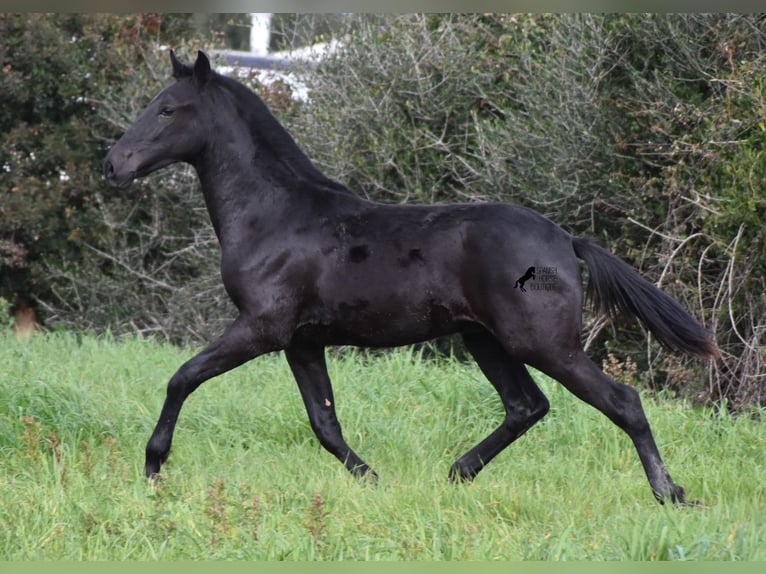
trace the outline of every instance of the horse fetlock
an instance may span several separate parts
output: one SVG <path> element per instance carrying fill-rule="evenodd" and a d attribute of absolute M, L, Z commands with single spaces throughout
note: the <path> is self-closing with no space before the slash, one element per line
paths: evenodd
<path fill-rule="evenodd" d="M 161 454 L 150 453 L 147 448 L 145 460 L 145 476 L 149 479 L 156 479 L 160 472 L 161 466 L 168 460 L 169 450 Z"/>
<path fill-rule="evenodd" d="M 158 459 L 150 459 L 148 456 L 145 463 L 145 475 L 147 479 L 155 481 L 157 480 L 159 476 L 160 468 L 161 464 Z"/>

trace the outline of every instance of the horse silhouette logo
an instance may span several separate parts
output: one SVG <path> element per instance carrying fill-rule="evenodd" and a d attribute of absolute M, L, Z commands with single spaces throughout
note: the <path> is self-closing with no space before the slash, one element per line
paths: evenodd
<path fill-rule="evenodd" d="M 524 287 L 524 283 L 529 280 L 535 278 L 535 267 L 531 265 L 527 270 L 524 275 L 519 278 L 514 284 L 514 288 L 519 288 L 522 292 L 526 292 L 526 289 Z"/>

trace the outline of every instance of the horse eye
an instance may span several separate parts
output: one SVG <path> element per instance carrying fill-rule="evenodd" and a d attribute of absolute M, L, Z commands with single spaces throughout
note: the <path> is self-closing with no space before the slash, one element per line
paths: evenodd
<path fill-rule="evenodd" d="M 166 107 L 161 109 L 160 114 L 161 116 L 165 117 L 169 117 L 173 115 L 174 111 L 172 108 Z"/>

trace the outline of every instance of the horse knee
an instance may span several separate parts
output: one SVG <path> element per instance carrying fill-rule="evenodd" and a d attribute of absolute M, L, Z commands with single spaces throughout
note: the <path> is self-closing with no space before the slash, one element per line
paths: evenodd
<path fill-rule="evenodd" d="M 326 428 L 313 427 L 313 430 L 318 440 L 324 449 L 333 454 L 340 455 L 341 452 L 345 444 L 339 429 L 333 432 L 328 432 Z"/>
<path fill-rule="evenodd" d="M 342 435 L 342 430 L 340 424 L 335 416 L 324 417 L 314 416 L 310 416 L 309 420 L 312 430 L 322 446 L 328 451 L 339 457 L 347 447 Z"/>
<path fill-rule="evenodd" d="M 503 424 L 507 432 L 513 436 L 514 440 L 522 435 L 547 414 L 550 408 L 550 402 L 540 393 L 540 397 L 529 403 L 510 405 L 506 406 L 506 416 Z"/>
<path fill-rule="evenodd" d="M 521 403 L 514 403 L 506 405 L 506 426 L 516 426 L 522 421 L 527 423 L 527 428 L 541 419 L 550 411 L 550 404 L 547 398 L 541 393 L 537 393 L 532 397 L 527 396 L 525 401 Z"/>

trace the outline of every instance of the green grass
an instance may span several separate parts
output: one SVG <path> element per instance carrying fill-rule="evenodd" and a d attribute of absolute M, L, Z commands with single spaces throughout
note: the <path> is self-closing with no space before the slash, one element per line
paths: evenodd
<path fill-rule="evenodd" d="M 380 474 L 380 484 L 354 480 L 336 460 L 317 445 L 283 356 L 265 356 L 206 384 L 190 397 L 182 411 L 171 456 L 159 485 L 148 484 L 142 477 L 143 449 L 160 409 L 167 379 L 192 352 L 141 340 L 120 341 L 56 334 L 23 342 L 0 336 L 0 560 L 61 559 L 286 559 L 290 560 L 617 559 L 665 560 L 669 559 L 766 560 L 766 434 L 761 421 L 724 415 L 645 395 L 643 403 L 673 478 L 704 504 L 693 508 L 660 507 L 654 500 L 634 450 L 627 437 L 599 413 L 575 399 L 556 383 L 537 376 L 552 405 L 551 414 L 489 465 L 472 485 L 453 485 L 445 479 L 451 463 L 499 423 L 503 411 L 494 392 L 475 367 L 448 360 L 428 361 L 406 349 L 374 357 L 352 352 L 337 354 L 329 361 L 339 414 L 348 443 Z"/>

